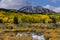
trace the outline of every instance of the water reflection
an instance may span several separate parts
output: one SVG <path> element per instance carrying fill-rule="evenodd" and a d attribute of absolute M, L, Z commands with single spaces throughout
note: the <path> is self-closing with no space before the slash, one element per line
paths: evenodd
<path fill-rule="evenodd" d="M 37 34 L 33 33 L 28 34 L 26 33 L 17 33 L 16 37 L 19 36 L 20 36 L 20 37 L 24 35 L 26 38 L 29 34 L 32 38 L 32 40 L 45 40 L 44 35 Z"/>
<path fill-rule="evenodd" d="M 39 40 L 45 40 L 44 35 L 38 35 L 32 34 L 32 36 L 33 40 L 36 38 Z"/>

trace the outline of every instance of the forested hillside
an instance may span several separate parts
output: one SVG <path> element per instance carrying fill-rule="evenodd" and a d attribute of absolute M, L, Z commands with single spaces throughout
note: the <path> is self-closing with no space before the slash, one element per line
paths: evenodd
<path fill-rule="evenodd" d="M 16 18 L 18 23 L 19 23 L 23 22 L 21 23 L 59 23 L 60 21 L 60 14 L 58 13 L 52 13 L 54 12 L 48 13 L 50 12 L 46 13 L 39 14 L 37 13 L 34 14 L 32 13 L 33 14 L 29 13 L 20 12 L 19 10 L 9 9 L 11 10 L 4 9 L 0 9 L 0 23 L 14 23 L 14 22 Z"/>

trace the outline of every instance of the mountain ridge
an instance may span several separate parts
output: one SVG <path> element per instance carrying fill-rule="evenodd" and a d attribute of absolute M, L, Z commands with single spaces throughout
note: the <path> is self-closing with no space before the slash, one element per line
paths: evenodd
<path fill-rule="evenodd" d="M 54 11 L 46 8 L 44 8 L 40 6 L 26 6 L 19 9 L 19 10 L 26 13 L 44 13 L 51 12 L 56 13 Z"/>
<path fill-rule="evenodd" d="M 17 10 L 18 9 L 10 9 L 0 8 L 0 11 L 7 11 L 5 12 L 12 11 L 20 12 L 27 13 L 40 13 L 38 14 L 44 13 L 48 13 L 52 12 L 53 13 L 57 13 L 52 10 L 45 8 L 44 8 L 40 6 L 33 6 L 35 7 L 31 6 L 25 6 L 21 8 Z"/>

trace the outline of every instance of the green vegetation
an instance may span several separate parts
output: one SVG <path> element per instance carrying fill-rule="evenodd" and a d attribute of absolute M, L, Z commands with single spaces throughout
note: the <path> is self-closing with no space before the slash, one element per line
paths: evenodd
<path fill-rule="evenodd" d="M 60 39 L 60 13 L 47 13 L 39 14 L 35 13 L 37 14 L 30 13 L 32 14 L 26 13 L 24 13 L 17 10 L 16 10 L 2 11 L 1 9 L 0 14 L 0 37 L 1 35 L 0 40 L 12 40 L 10 39 L 15 40 L 20 40 L 19 35 L 17 38 L 16 36 L 17 31 L 18 32 L 25 33 L 23 32 L 29 33 L 33 32 L 38 33 L 43 33 L 46 39 L 47 40 L 60 40 L 59 37 Z M 26 37 L 27 39 L 25 40 L 32 40 L 31 37 L 32 36 L 30 36 Z M 23 39 L 21 40 L 24 40 L 25 36 L 24 38 L 24 36 L 20 37 Z M 16 34 L 14 35 L 13 36 L 13 37 L 10 35 L 12 34 Z"/>

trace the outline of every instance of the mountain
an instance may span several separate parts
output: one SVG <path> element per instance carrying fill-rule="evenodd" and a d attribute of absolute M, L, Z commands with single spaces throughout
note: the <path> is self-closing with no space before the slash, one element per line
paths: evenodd
<path fill-rule="evenodd" d="M 15 12 L 15 13 L 19 12 L 28 13 L 37 13 L 41 14 L 48 13 L 55 13 L 55 12 L 49 9 L 41 7 L 42 6 L 25 6 L 19 9 L 20 10 L 14 9 L 8 9 L 0 8 L 0 11 L 11 12 Z"/>
<path fill-rule="evenodd" d="M 40 6 L 26 6 L 24 7 L 23 7 L 19 9 L 21 12 L 30 13 L 44 13 L 51 12 L 55 12 L 49 9 L 45 8 L 44 8 Z"/>

